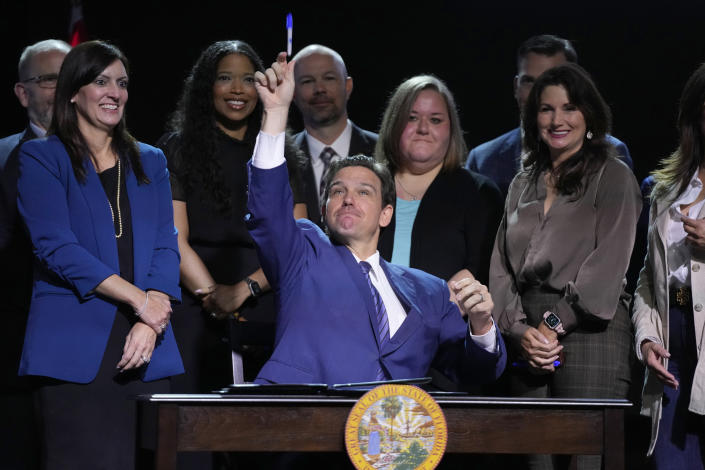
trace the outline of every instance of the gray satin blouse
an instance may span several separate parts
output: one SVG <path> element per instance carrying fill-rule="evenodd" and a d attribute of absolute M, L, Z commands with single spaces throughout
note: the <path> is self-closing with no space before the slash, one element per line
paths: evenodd
<path fill-rule="evenodd" d="M 634 242 L 637 222 L 642 206 L 642 201 L 639 186 L 631 170 L 619 160 L 610 157 L 599 171 L 585 180 L 582 195 L 571 201 L 572 196 L 558 195 L 545 216 L 543 211 L 546 194 L 546 187 L 542 177 L 533 183 L 527 172 L 521 171 L 512 181 L 506 202 L 504 216 L 497 235 L 491 261 L 489 288 L 495 304 L 493 316 L 501 331 L 518 340 L 529 326 L 522 308 L 521 293 L 530 288 L 540 288 L 562 293 L 562 297 L 552 309 L 561 319 L 568 333 L 587 317 L 608 321 L 612 318 L 625 285 L 624 279 Z"/>

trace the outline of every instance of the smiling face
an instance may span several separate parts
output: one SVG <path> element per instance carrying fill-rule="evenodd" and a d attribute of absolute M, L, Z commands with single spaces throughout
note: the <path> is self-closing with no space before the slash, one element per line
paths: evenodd
<path fill-rule="evenodd" d="M 128 98 L 128 77 L 123 63 L 117 59 L 90 83 L 81 87 L 71 100 L 76 109 L 79 127 L 84 134 L 91 129 L 96 129 L 109 132 L 121 121 L 124 113 L 124 107 Z"/>
<path fill-rule="evenodd" d="M 586 133 L 586 123 L 583 113 L 570 100 L 566 90 L 563 86 L 549 85 L 541 93 L 537 118 L 537 124 L 540 138 L 548 147 L 554 167 L 576 153 L 582 146 Z"/>
<path fill-rule="evenodd" d="M 312 53 L 297 60 L 295 67 L 295 93 L 294 100 L 303 117 L 306 126 L 315 128 L 330 126 L 347 118 L 347 101 L 352 90 L 352 78 L 347 77 L 343 64 L 336 61 L 332 55 L 320 53 Z"/>
<path fill-rule="evenodd" d="M 216 70 L 216 77 L 213 87 L 213 97 L 216 114 L 216 123 L 221 130 L 230 136 L 239 139 L 243 139 L 247 128 L 248 119 L 257 105 L 258 97 L 254 83 L 255 68 L 251 61 L 243 54 L 234 53 L 226 56 L 221 59 Z"/>
<path fill-rule="evenodd" d="M 323 213 L 330 235 L 339 242 L 349 246 L 354 245 L 370 246 L 376 248 L 380 227 L 386 227 L 391 220 L 393 209 L 389 204 L 383 207 L 382 200 L 382 185 L 379 177 L 370 169 L 360 166 L 348 166 L 341 169 L 333 176 Z"/>
<path fill-rule="evenodd" d="M 406 125 L 400 138 L 401 166 L 407 169 L 417 170 L 423 173 L 443 164 L 444 159 L 448 151 L 450 140 L 450 122 L 447 105 L 442 95 L 433 89 L 425 89 L 419 93 L 413 105 Z"/>

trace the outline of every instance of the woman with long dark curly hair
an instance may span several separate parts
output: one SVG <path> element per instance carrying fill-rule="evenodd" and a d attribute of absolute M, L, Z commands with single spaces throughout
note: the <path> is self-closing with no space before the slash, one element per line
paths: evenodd
<path fill-rule="evenodd" d="M 632 318 L 635 328 L 637 354 L 647 368 L 642 401 L 642 413 L 652 417 L 652 433 L 649 453 L 653 453 L 652 462 L 655 469 L 703 469 L 705 465 L 705 449 L 702 442 L 705 429 L 705 357 L 702 351 L 703 337 L 703 307 L 705 300 L 705 193 L 703 186 L 705 174 L 705 63 L 689 77 L 681 96 L 678 117 L 679 146 L 671 155 L 663 160 L 659 169 L 653 173 L 655 184 L 651 194 L 650 218 L 647 255 L 636 287 Z"/>
<path fill-rule="evenodd" d="M 508 377 L 511 391 L 516 396 L 578 398 L 625 398 L 630 384 L 630 346 L 632 341 L 628 309 L 629 297 L 624 292 L 625 278 L 642 203 L 638 184 L 630 169 L 616 158 L 616 152 L 605 138 L 610 126 L 610 111 L 588 74 L 576 64 L 566 64 L 546 71 L 536 80 L 523 111 L 524 168 L 511 182 L 503 220 L 496 238 L 490 273 L 490 290 L 495 303 L 493 314 L 496 322 L 513 347 L 515 366 L 509 369 Z M 600 456 L 580 456 L 577 468 L 600 468 Z M 531 457 L 531 468 L 553 468 L 550 458 Z"/>
<path fill-rule="evenodd" d="M 187 373 L 184 379 L 174 383 L 175 391 L 203 392 L 235 382 L 252 379 L 266 359 L 273 341 L 275 307 L 268 283 L 260 268 L 255 246 L 245 226 L 247 190 L 247 162 L 251 157 L 260 127 L 262 109 L 254 84 L 254 72 L 264 70 L 261 60 L 250 45 L 241 41 L 222 41 L 212 44 L 203 51 L 185 82 L 183 92 L 170 124 L 171 132 L 162 137 L 157 145 L 163 148 L 169 162 L 175 219 L 181 256 L 181 282 L 184 292 L 184 304 L 175 310 L 174 317 Z M 296 154 L 292 146 L 288 154 L 296 203 L 300 202 Z M 296 204 L 295 216 L 305 216 L 304 204 Z M 231 369 L 228 333 L 231 339 L 234 363 Z M 230 332 L 225 328 L 224 318 L 229 318 Z M 238 360 L 244 354 L 244 364 Z"/>

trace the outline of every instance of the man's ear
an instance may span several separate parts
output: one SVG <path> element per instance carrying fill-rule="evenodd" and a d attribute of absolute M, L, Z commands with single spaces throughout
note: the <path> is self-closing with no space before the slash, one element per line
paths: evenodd
<path fill-rule="evenodd" d="M 388 203 L 382 210 L 380 214 L 379 221 L 379 225 L 382 229 L 390 224 L 394 209 L 392 205 Z"/>
<path fill-rule="evenodd" d="M 19 82 L 14 85 L 14 92 L 21 104 L 25 108 L 27 108 L 29 103 L 28 93 L 26 89 L 24 83 Z"/>
<path fill-rule="evenodd" d="M 351 94 L 353 90 L 353 81 L 352 77 L 347 77 L 345 83 L 346 96 L 346 100 L 349 100 Z"/>

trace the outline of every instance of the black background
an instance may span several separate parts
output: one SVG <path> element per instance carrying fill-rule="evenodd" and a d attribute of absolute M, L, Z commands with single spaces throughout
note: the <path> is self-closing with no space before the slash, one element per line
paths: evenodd
<path fill-rule="evenodd" d="M 338 50 L 345 59 L 355 87 L 349 106 L 350 118 L 363 128 L 377 130 L 388 94 L 406 77 L 421 73 L 434 73 L 446 81 L 456 97 L 469 148 L 516 127 L 517 111 L 512 92 L 516 47 L 533 34 L 551 33 L 571 39 L 578 52 L 580 64 L 590 71 L 614 114 L 613 134 L 628 143 L 640 181 L 676 145 L 675 120 L 678 98 L 688 76 L 705 58 L 704 3 L 700 1 L 656 2 L 529 2 L 507 1 L 362 2 L 196 1 L 184 2 L 148 1 L 85 1 L 84 16 L 90 38 L 110 40 L 123 49 L 131 63 L 130 98 L 128 106 L 128 124 L 136 138 L 151 144 L 162 134 L 167 117 L 173 111 L 183 80 L 202 49 L 217 39 L 241 39 L 251 43 L 268 65 L 285 46 L 285 16 L 288 11 L 294 15 L 294 53 L 308 43 L 321 43 Z M 3 2 L 0 30 L 3 37 L 0 92 L 1 136 L 17 132 L 25 126 L 25 114 L 11 90 L 17 78 L 16 65 L 23 46 L 45 38 L 68 38 L 70 7 L 68 0 L 49 2 Z M 298 131 L 302 124 L 296 111 L 291 112 L 291 126 Z"/>

